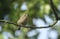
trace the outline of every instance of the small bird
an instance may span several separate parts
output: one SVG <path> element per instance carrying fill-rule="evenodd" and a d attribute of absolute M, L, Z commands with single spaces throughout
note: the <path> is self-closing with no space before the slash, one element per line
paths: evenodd
<path fill-rule="evenodd" d="M 19 26 L 18 25 L 18 30 L 19 30 L 21 25 L 26 25 L 27 20 L 28 16 L 28 15 L 29 14 L 25 13 L 18 19 L 17 23 Z"/>

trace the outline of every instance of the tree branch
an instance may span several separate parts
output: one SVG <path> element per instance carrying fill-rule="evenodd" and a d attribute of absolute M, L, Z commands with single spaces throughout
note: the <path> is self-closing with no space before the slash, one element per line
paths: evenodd
<path fill-rule="evenodd" d="M 5 20 L 0 20 L 0 22 L 11 24 L 12 24 L 16 26 L 24 27 L 27 28 L 36 29 L 47 28 L 53 27 L 58 21 L 56 21 L 51 25 L 43 27 L 31 27 L 32 25 L 29 26 L 25 25 L 18 25 L 15 23 Z"/>
<path fill-rule="evenodd" d="M 47 28 L 53 27 L 57 22 L 58 22 L 59 18 L 56 11 L 55 7 L 52 1 L 53 0 L 49 0 L 50 2 L 51 7 L 53 11 L 56 18 L 56 20 L 52 25 L 41 27 L 30 27 L 33 25 L 28 26 L 24 25 L 19 25 L 15 23 L 5 20 L 0 20 L 0 22 L 11 24 L 13 24 L 13 25 L 22 27 L 35 29 Z"/>
<path fill-rule="evenodd" d="M 57 21 L 58 20 L 59 20 L 58 14 L 57 13 L 57 9 L 55 7 L 55 5 L 54 5 L 52 0 L 49 0 L 51 7 L 51 8 L 53 11 Z"/>
<path fill-rule="evenodd" d="M 11 24 L 18 26 L 17 24 L 10 21 L 4 20 L 0 20 L 0 22 Z"/>

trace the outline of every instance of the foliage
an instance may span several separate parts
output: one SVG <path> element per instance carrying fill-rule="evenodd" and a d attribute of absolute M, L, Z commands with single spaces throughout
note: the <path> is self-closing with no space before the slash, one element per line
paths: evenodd
<path fill-rule="evenodd" d="M 44 16 L 46 14 L 49 15 L 52 19 L 56 18 L 53 15 L 50 5 L 49 5 L 49 0 L 0 0 L 0 19 L 3 19 L 4 17 L 5 16 L 8 15 L 8 17 L 9 18 L 8 21 L 12 21 L 12 22 L 17 23 L 17 21 L 20 18 L 20 16 L 22 16 L 22 14 L 27 13 L 29 16 L 28 17 L 27 23 L 28 25 L 33 25 L 32 27 L 35 27 L 35 26 L 32 21 L 33 18 L 36 18 L 37 19 L 37 18 L 40 18 L 43 19 L 46 22 L 44 18 Z M 12 24 L 7 24 L 7 23 L 5 23 L 2 26 L 3 27 L 3 31 L 2 32 L 4 31 L 8 31 L 14 35 L 15 32 L 17 28 L 16 28 L 18 26 L 12 25 Z M 21 33 L 22 35 L 17 38 L 21 38 L 21 39 L 28 39 L 28 36 L 26 34 L 31 30 L 33 30 L 28 28 L 23 28 L 21 29 L 22 30 L 22 33 Z M 27 10 L 21 10 L 21 7 L 25 1 L 26 2 Z M 58 6 L 59 3 L 59 0 L 53 0 L 54 5 L 56 5 L 56 7 Z M 59 30 L 60 31 L 60 30 Z M 22 34 L 23 33 L 23 34 Z M 24 38 L 23 38 L 24 37 Z"/>

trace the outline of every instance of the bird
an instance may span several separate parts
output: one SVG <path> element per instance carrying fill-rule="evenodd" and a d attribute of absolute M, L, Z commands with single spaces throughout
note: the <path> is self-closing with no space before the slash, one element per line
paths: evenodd
<path fill-rule="evenodd" d="M 27 20 L 28 16 L 28 15 L 29 14 L 25 13 L 21 16 L 20 17 L 17 22 L 18 26 L 19 25 L 17 29 L 20 30 L 20 28 L 22 25 L 26 25 Z"/>

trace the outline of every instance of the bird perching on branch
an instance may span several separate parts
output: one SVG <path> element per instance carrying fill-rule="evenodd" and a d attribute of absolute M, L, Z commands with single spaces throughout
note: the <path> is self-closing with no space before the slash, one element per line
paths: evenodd
<path fill-rule="evenodd" d="M 22 25 L 26 25 L 27 20 L 28 16 L 28 15 L 29 14 L 25 13 L 18 19 L 17 23 L 19 26 L 18 27 L 18 31 Z"/>

